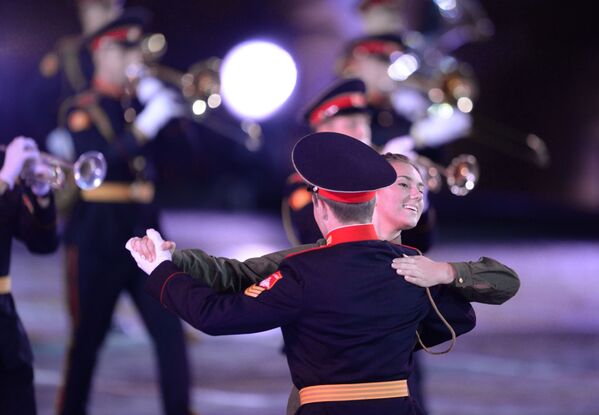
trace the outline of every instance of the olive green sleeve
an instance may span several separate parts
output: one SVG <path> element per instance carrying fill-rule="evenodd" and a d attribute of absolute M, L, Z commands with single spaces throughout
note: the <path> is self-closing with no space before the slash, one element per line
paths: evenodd
<path fill-rule="evenodd" d="M 516 272 L 510 268 L 491 258 L 485 257 L 481 257 L 478 261 L 464 262 L 450 262 L 456 271 L 456 277 L 451 287 L 460 295 L 468 301 L 492 304 L 501 304 L 513 297 L 520 287 L 520 281 Z"/>
<path fill-rule="evenodd" d="M 319 240 L 316 244 L 302 245 L 242 261 L 226 258 L 212 256 L 199 249 L 188 249 L 176 251 L 173 256 L 173 262 L 188 274 L 219 292 L 240 292 L 249 286 L 262 280 L 277 270 L 280 263 L 287 255 L 316 247 L 323 244 L 325 240 Z"/>

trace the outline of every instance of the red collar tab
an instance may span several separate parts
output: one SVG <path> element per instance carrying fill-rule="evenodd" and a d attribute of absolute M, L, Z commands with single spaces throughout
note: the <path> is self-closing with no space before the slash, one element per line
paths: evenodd
<path fill-rule="evenodd" d="M 337 228 L 328 233 L 326 238 L 328 246 L 341 243 L 362 241 L 371 240 L 377 240 L 379 239 L 377 235 L 373 224 L 357 224 L 359 225 L 342 226 L 344 227 Z"/>
<path fill-rule="evenodd" d="M 125 92 L 124 88 L 121 86 L 107 82 L 97 78 L 92 79 L 92 89 L 101 93 L 105 95 L 114 97 L 119 98 L 123 96 Z"/>
<path fill-rule="evenodd" d="M 395 52 L 402 51 L 401 46 L 394 42 L 386 40 L 369 40 L 367 41 L 361 42 L 355 45 L 352 52 L 354 56 L 358 57 L 361 56 L 376 55 L 380 55 L 388 57 Z"/>
<path fill-rule="evenodd" d="M 339 95 L 325 102 L 312 111 L 309 118 L 309 122 L 312 127 L 316 126 L 326 119 L 336 115 L 340 110 L 351 108 L 366 109 L 367 105 L 366 97 L 360 93 L 350 93 Z"/>
<path fill-rule="evenodd" d="M 139 40 L 141 36 L 141 29 L 137 27 L 133 26 L 127 27 L 120 27 L 102 34 L 97 37 L 91 42 L 90 47 L 92 51 L 97 49 L 100 45 L 103 40 L 110 39 L 115 41 L 126 42 L 134 42 Z"/>
<path fill-rule="evenodd" d="M 395 2 L 392 0 L 363 0 L 359 6 L 360 11 L 364 12 L 365 11 L 369 9 L 370 7 L 383 5 L 393 5 Z"/>
<path fill-rule="evenodd" d="M 316 192 L 320 195 L 328 199 L 339 202 L 346 203 L 354 204 L 367 202 L 373 199 L 376 195 L 376 191 L 358 192 L 338 192 L 326 190 L 321 188 L 317 188 Z"/>

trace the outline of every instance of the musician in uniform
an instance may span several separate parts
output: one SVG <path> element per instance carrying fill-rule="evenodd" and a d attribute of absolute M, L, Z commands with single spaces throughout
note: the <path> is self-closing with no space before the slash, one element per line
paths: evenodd
<path fill-rule="evenodd" d="M 175 266 L 169 250 L 159 250 L 151 262 L 139 253 L 140 238 L 131 238 L 126 245 L 137 263 L 149 275 L 147 291 L 165 307 L 206 333 L 215 335 L 258 332 L 282 326 L 293 383 L 300 391 L 301 406 L 297 414 L 423 413 L 410 396 L 406 381 L 411 371 L 412 352 L 418 340 L 417 330 L 422 329 L 421 342 L 426 345 L 438 344 L 452 337 L 449 333 L 462 334 L 472 329 L 475 323 L 474 313 L 468 302 L 450 295 L 446 287 L 438 286 L 432 290 L 432 297 L 454 329 L 443 328 L 427 297 L 426 290 L 401 279 L 389 266 L 394 257 L 418 255 L 415 249 L 378 240 L 372 221 L 376 191 L 397 181 L 395 169 L 370 147 L 348 136 L 336 133 L 315 133 L 299 141 L 292 154 L 294 168 L 312 188 L 315 218 L 328 243 L 323 247 L 300 252 L 285 259 L 276 272 L 258 284 L 248 287 L 243 294 L 219 295 Z M 411 166 L 404 172 L 409 194 L 416 208 L 412 217 L 417 220 L 422 204 L 423 182 L 417 170 Z M 158 247 L 164 242 L 156 230 L 148 230 L 147 235 Z"/>
<path fill-rule="evenodd" d="M 120 248 L 132 233 L 159 226 L 159 211 L 154 199 L 154 185 L 155 173 L 152 162 L 153 145 L 162 131 L 186 112 L 177 93 L 154 78 L 141 77 L 135 89 L 127 88 L 127 70 L 140 67 L 142 56 L 140 45 L 147 16 L 144 10 L 129 9 L 87 37 L 86 43 L 94 62 L 94 72 L 90 89 L 70 99 L 64 107 L 64 120 L 75 147 L 76 156 L 91 150 L 103 152 L 107 162 L 107 173 L 104 183 L 96 189 L 82 190 L 69 218 L 65 231 L 67 262 L 67 291 L 69 311 L 72 319 L 72 328 L 66 360 L 64 384 L 60 391 L 57 411 L 61 414 L 85 414 L 98 354 L 109 329 L 116 303 L 121 293 L 127 292 L 140 313 L 153 343 L 158 361 L 158 373 L 164 413 L 175 415 L 187 414 L 189 410 L 190 375 L 183 330 L 180 320 L 163 310 L 142 292 L 144 277 Z"/>
<path fill-rule="evenodd" d="M 15 415 L 34 415 L 36 411 L 34 384 L 33 355 L 25 330 L 17 312 L 11 290 L 10 264 L 12 239 L 16 238 L 24 243 L 30 252 L 41 254 L 53 253 L 58 245 L 56 230 L 56 215 L 53 197 L 48 184 L 38 183 L 28 186 L 18 178 L 26 163 L 35 163 L 40 157 L 35 141 L 25 137 L 17 137 L 7 146 L 0 171 L 0 396 L 0 412 Z"/>

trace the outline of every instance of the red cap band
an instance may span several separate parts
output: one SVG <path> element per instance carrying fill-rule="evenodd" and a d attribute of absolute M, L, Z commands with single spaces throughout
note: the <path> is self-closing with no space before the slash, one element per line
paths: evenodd
<path fill-rule="evenodd" d="M 341 110 L 349 108 L 353 108 L 366 109 L 367 104 L 366 97 L 360 93 L 350 93 L 339 95 L 325 102 L 310 113 L 309 122 L 312 127 L 316 126 L 324 120 L 333 116 Z"/>
<path fill-rule="evenodd" d="M 357 55 L 368 55 L 375 54 L 379 55 L 388 56 L 395 52 L 402 51 L 403 49 L 400 45 L 395 42 L 384 40 L 370 40 L 368 41 L 360 42 L 353 47 L 353 53 Z"/>
<path fill-rule="evenodd" d="M 102 40 L 106 39 L 110 39 L 118 41 L 126 41 L 128 40 L 130 28 L 125 26 L 125 28 L 121 27 L 105 33 L 99 36 L 93 40 L 90 46 L 91 50 L 95 50 L 99 47 Z"/>
<path fill-rule="evenodd" d="M 393 4 L 396 2 L 392 0 L 363 0 L 359 6 L 360 11 L 365 11 L 372 6 L 389 4 Z"/>
<path fill-rule="evenodd" d="M 329 191 L 324 189 L 318 188 L 317 193 L 322 196 L 328 199 L 344 203 L 350 203 L 348 204 L 368 202 L 373 199 L 376 195 L 376 191 L 360 192 L 346 193 Z"/>

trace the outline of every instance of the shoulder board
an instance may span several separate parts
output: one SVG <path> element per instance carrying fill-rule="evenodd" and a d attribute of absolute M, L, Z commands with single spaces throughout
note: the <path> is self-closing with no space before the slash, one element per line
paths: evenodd
<path fill-rule="evenodd" d="M 61 107 L 61 114 L 58 116 L 63 118 L 59 121 L 59 125 L 65 125 L 72 132 L 79 132 L 87 130 L 92 126 L 96 127 L 104 138 L 108 141 L 112 141 L 114 137 L 114 133 L 111 122 L 107 115 L 99 104 L 99 95 L 96 91 L 88 90 L 66 100 Z"/>
<path fill-rule="evenodd" d="M 289 195 L 288 199 L 288 203 L 291 208 L 295 211 L 301 210 L 312 202 L 312 195 L 305 187 L 301 187 L 296 189 Z"/>
<path fill-rule="evenodd" d="M 68 113 L 66 122 L 68 130 L 75 133 L 87 130 L 92 126 L 92 121 L 90 116 L 88 112 L 83 109 L 76 108 Z"/>
<path fill-rule="evenodd" d="M 303 254 L 310 252 L 324 249 L 329 247 L 329 245 L 323 245 L 321 246 L 320 246 L 309 248 L 305 250 L 291 253 L 284 257 L 287 259 L 298 255 Z"/>
<path fill-rule="evenodd" d="M 76 95 L 71 96 L 64 100 L 61 104 L 59 110 L 59 125 L 65 126 L 66 117 L 69 113 L 78 109 L 84 109 L 98 102 L 98 98 L 96 93 L 90 90 L 88 90 Z"/>

